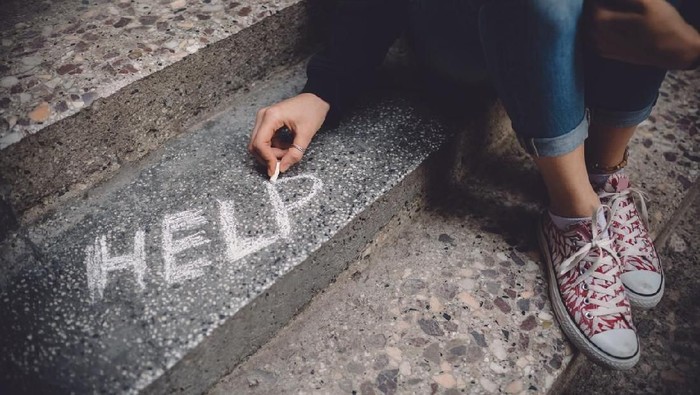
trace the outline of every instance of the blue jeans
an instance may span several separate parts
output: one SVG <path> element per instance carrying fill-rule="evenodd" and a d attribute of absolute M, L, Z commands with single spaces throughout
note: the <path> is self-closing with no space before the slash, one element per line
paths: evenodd
<path fill-rule="evenodd" d="M 409 20 L 409 36 L 416 52 L 433 71 L 458 82 L 468 83 L 486 76 L 490 77 L 510 117 L 519 141 L 528 153 L 535 156 L 559 156 L 572 151 L 587 139 L 589 119 L 586 108 L 597 123 L 618 127 L 636 126 L 647 118 L 653 107 L 666 71 L 652 67 L 640 66 L 604 59 L 584 49 L 580 39 L 581 21 L 584 0 L 412 0 Z"/>

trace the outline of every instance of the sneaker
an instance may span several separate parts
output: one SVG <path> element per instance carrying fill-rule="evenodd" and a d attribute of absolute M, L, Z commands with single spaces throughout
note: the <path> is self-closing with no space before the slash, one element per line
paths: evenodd
<path fill-rule="evenodd" d="M 555 314 L 564 332 L 577 348 L 595 362 L 614 369 L 624 370 L 632 368 L 639 361 L 639 344 L 631 313 L 631 308 L 621 280 L 622 267 L 608 232 L 609 220 L 602 227 L 597 219 L 611 215 L 609 206 L 601 206 L 592 218 L 575 223 L 562 230 L 556 227 L 548 213 L 544 213 L 539 228 L 538 239 L 548 267 L 550 297 Z"/>
<path fill-rule="evenodd" d="M 610 232 L 614 241 L 613 245 L 623 265 L 622 281 L 626 289 L 632 306 L 649 309 L 657 305 L 663 296 L 665 283 L 659 257 L 648 231 L 648 216 L 643 192 L 631 187 L 628 176 L 623 173 L 616 173 L 611 175 L 602 186 L 595 188 L 603 204 L 609 205 L 612 209 L 612 221 L 610 227 Z M 635 203 L 635 196 L 639 206 L 639 212 Z"/>

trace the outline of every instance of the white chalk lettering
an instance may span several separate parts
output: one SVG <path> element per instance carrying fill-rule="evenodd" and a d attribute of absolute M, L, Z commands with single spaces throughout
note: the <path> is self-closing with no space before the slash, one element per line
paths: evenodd
<path fill-rule="evenodd" d="M 204 236 L 204 231 L 200 230 L 197 232 L 176 240 L 173 239 L 173 233 L 192 230 L 201 227 L 207 223 L 206 219 L 202 214 L 202 210 L 188 210 L 179 213 L 166 215 L 163 220 L 162 243 L 164 266 L 164 276 L 166 281 L 170 284 L 176 283 L 203 275 L 203 267 L 209 266 L 212 263 L 205 258 L 198 258 L 191 262 L 176 264 L 176 255 L 189 249 L 204 245 L 211 241 Z"/>
<path fill-rule="evenodd" d="M 246 238 L 239 229 L 233 201 L 218 201 L 221 238 L 225 247 L 225 262 L 232 263 L 269 246 L 280 239 L 290 241 L 292 229 L 291 214 L 296 214 L 322 190 L 323 182 L 318 178 L 309 174 L 279 179 L 274 183 L 265 181 L 265 185 L 272 209 L 277 230 L 272 234 Z M 162 221 L 162 254 L 164 265 L 160 268 L 151 268 L 160 271 L 167 284 L 178 283 L 204 275 L 204 268 L 213 264 L 206 257 L 192 258 L 183 252 L 212 243 L 203 228 L 208 222 L 201 209 L 194 209 L 165 215 Z M 147 269 L 144 231 L 139 229 L 135 234 L 133 253 L 119 256 L 112 256 L 106 236 L 96 237 L 94 242 L 85 248 L 85 263 L 87 271 L 88 289 L 93 302 L 102 298 L 107 285 L 109 273 L 117 271 L 132 271 L 139 289 L 145 289 L 144 276 Z M 286 203 L 280 194 L 281 186 L 287 183 L 307 180 L 312 182 L 310 192 L 294 201 Z"/>
<path fill-rule="evenodd" d="M 279 179 L 274 183 L 267 183 L 267 188 L 275 215 L 281 238 L 287 240 L 289 239 L 291 232 L 291 223 L 289 217 L 289 211 L 299 208 L 307 203 L 322 189 L 323 183 L 319 178 L 311 175 L 300 175 L 298 176 Z M 279 185 L 300 179 L 308 179 L 313 181 L 312 189 L 310 193 L 297 201 L 286 205 L 283 201 L 277 190 Z"/>
<path fill-rule="evenodd" d="M 234 211 L 234 201 L 219 201 L 221 227 L 221 231 L 226 247 L 226 257 L 229 262 L 234 262 L 248 255 L 264 248 L 276 241 L 275 237 L 243 238 L 238 235 L 237 226 L 235 222 Z"/>
<path fill-rule="evenodd" d="M 147 268 L 145 252 L 145 234 L 141 229 L 135 233 L 134 242 L 133 253 L 114 257 L 110 256 L 110 245 L 108 244 L 106 236 L 97 237 L 92 245 L 87 246 L 85 250 L 86 254 L 85 262 L 87 270 L 87 274 L 88 290 L 93 301 L 102 297 L 107 284 L 108 274 L 111 272 L 130 269 L 133 273 L 137 284 L 142 290 L 145 287 L 143 278 Z"/>

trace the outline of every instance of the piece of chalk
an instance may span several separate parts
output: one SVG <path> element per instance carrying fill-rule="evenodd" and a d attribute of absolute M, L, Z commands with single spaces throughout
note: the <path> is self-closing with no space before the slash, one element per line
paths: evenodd
<path fill-rule="evenodd" d="M 276 182 L 279 176 L 280 172 L 280 162 L 278 161 L 276 165 L 275 171 L 271 178 L 270 177 L 270 182 Z"/>

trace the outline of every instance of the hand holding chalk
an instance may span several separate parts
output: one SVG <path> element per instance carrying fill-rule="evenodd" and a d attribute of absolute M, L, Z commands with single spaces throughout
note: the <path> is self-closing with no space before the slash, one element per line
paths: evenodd
<path fill-rule="evenodd" d="M 254 128 L 251 137 L 248 149 L 260 163 L 266 165 L 268 177 L 272 177 L 275 173 L 278 166 L 280 172 L 284 173 L 293 165 L 300 161 L 305 150 L 323 123 L 330 108 L 329 104 L 315 95 L 308 93 L 304 93 L 258 111 Z M 281 128 L 287 128 L 292 137 L 292 145 L 275 137 Z"/>
<path fill-rule="evenodd" d="M 275 171 L 270 180 L 271 183 L 275 183 L 277 180 L 279 176 L 280 172 L 280 162 L 277 162 L 276 166 Z"/>

